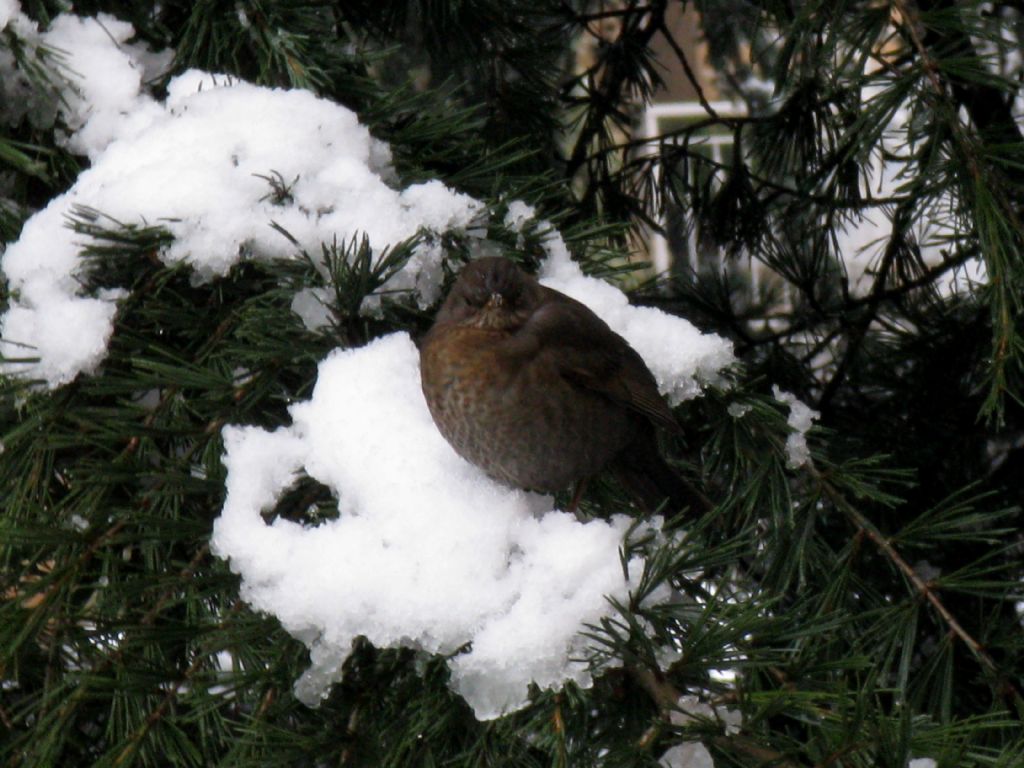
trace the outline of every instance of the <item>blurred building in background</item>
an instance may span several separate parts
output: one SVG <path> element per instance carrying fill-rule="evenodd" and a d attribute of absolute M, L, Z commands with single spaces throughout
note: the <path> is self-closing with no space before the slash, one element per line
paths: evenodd
<path fill-rule="evenodd" d="M 746 114 L 746 106 L 741 100 L 729 98 L 720 88 L 721 76 L 710 62 L 709 48 L 703 37 L 700 14 L 690 6 L 672 5 L 667 14 L 667 25 L 673 36 L 671 41 L 663 35 L 658 36 L 653 46 L 660 64 L 664 84 L 656 92 L 652 103 L 644 110 L 640 130 L 643 136 L 652 139 L 665 135 L 663 142 L 688 140 L 690 150 L 707 158 L 708 164 L 691 164 L 688 173 L 703 175 L 695 182 L 715 185 L 722 174 L 712 174 L 712 169 L 728 167 L 734 147 L 733 132 L 720 124 L 715 124 L 714 116 L 731 117 Z M 680 274 L 722 272 L 724 255 L 709 236 L 700 236 L 695 228 L 686 224 L 687 218 L 675 203 L 667 201 L 660 219 L 661 232 L 651 230 L 645 239 L 649 258 L 656 274 Z M 745 270 L 754 290 L 767 277 L 767 270 L 757 261 L 747 259 Z M 672 132 L 694 125 L 702 126 L 689 133 L 686 139 L 671 137 Z M 659 143 L 652 141 L 644 151 L 659 152 Z"/>

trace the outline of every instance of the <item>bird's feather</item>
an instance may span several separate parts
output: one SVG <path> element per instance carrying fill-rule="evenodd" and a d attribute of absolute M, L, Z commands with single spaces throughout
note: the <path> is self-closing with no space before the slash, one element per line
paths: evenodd
<path fill-rule="evenodd" d="M 641 358 L 629 344 L 583 304 L 563 294 L 544 288 L 543 302 L 518 333 L 534 340 L 542 354 L 548 355 L 564 378 L 576 385 L 598 393 L 644 416 L 657 425 L 673 432 L 682 431 L 658 389 L 655 380 Z"/>

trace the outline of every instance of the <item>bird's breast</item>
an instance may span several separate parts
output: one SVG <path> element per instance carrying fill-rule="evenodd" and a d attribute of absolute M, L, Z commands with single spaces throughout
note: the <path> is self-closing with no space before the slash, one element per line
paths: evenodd
<path fill-rule="evenodd" d="M 631 439 L 636 421 L 622 408 L 591 392 L 575 386 L 562 377 L 551 355 L 511 355 L 511 335 L 477 328 L 453 327 L 428 336 L 421 351 L 421 372 L 423 389 L 429 409 L 441 433 L 459 454 L 500 480 L 514 486 L 543 491 L 557 491 L 582 478 L 592 476 Z"/>

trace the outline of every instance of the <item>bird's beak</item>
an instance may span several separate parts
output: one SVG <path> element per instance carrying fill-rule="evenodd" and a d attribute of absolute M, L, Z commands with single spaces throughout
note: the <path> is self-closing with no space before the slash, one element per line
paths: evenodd
<path fill-rule="evenodd" d="M 504 300 L 502 295 L 497 292 L 493 292 L 487 301 L 486 308 L 489 309 L 499 308 L 503 306 Z"/>

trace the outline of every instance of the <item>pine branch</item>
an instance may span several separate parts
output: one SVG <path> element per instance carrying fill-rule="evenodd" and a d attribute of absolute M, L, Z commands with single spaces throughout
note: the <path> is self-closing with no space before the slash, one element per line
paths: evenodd
<path fill-rule="evenodd" d="M 628 119 L 657 79 L 651 44 L 667 34 L 667 3 L 633 2 L 614 7 L 547 0 L 484 0 L 466 5 L 373 0 L 336 4 L 259 0 L 240 11 L 233 2 L 132 4 L 120 0 L 93 5 L 134 21 L 141 42 L 178 51 L 174 73 L 203 66 L 256 82 L 305 87 L 355 108 L 374 136 L 389 142 L 398 184 L 439 179 L 489 203 L 486 243 L 453 237 L 437 242 L 455 263 L 492 248 L 536 264 L 543 233 L 510 231 L 499 223 L 511 200 L 523 199 L 560 228 L 586 272 L 637 284 L 626 250 L 627 217 L 656 224 L 656 210 L 674 197 L 687 221 L 719 234 L 727 255 L 723 273 L 673 276 L 675 295 L 644 298 L 737 339 L 746 365 L 677 409 L 687 440 L 663 446 L 715 502 L 674 546 L 653 536 L 624 553 L 649 563 L 629 601 L 590 633 L 594 686 L 532 691 L 530 706 L 483 725 L 449 687 L 448 659 L 356 642 L 330 697 L 315 711 L 300 705 L 289 690 L 308 658 L 275 620 L 241 609 L 237 580 L 208 551 L 211 519 L 223 502 L 222 424 L 285 425 L 290 403 L 309 396 L 318 362 L 332 349 L 399 330 L 418 334 L 431 313 L 384 296 L 380 318 L 361 315 L 413 242 L 380 255 L 358 237 L 279 263 L 246 263 L 208 284 L 159 261 L 169 233 L 81 211 L 75 226 L 91 255 L 79 291 L 123 287 L 107 361 L 95 373 L 51 394 L 32 393 L 25 381 L 0 381 L 0 654 L 2 764 L 291 765 L 309 761 L 347 765 L 648 765 L 674 742 L 701 740 L 719 763 L 821 767 L 906 763 L 917 756 L 967 768 L 1010 768 L 1020 761 L 1020 707 L 1021 640 L 1014 602 L 1022 576 L 1014 517 L 1023 429 L 1010 362 L 1000 385 L 1008 396 L 1002 425 L 976 423 L 988 338 L 1012 360 L 1020 241 L 1018 145 L 1001 103 L 1019 91 L 1019 72 L 987 70 L 990 48 L 1005 65 L 1018 27 L 948 0 L 871 4 L 699 4 L 712 53 L 740 86 L 746 72 L 771 80 L 779 100 L 751 97 L 748 117 L 715 115 L 654 137 L 628 137 Z M 8 239 L 79 171 L 49 126 L 5 126 L 0 148 L 18 166 L 0 201 L 0 233 Z M 808 437 L 814 467 L 787 468 L 787 412 L 767 392 L 774 383 L 810 402 L 831 375 L 831 406 Z M 839 237 L 873 213 L 892 224 L 866 294 L 845 285 Z M 313 526 L 339 512 L 329 489 L 306 477 L 266 515 Z M 622 24 L 580 78 L 566 75 L 575 37 L 603 21 Z M 680 696 L 695 691 L 744 715 L 740 733 L 684 714 Z M 333 325 L 311 332 L 289 309 L 293 295 L 316 287 Z M 988 284 L 945 296 L 939 284 L 979 254 L 990 261 Z M 909 236 L 930 218 L 949 225 L 940 261 L 926 263 Z M 723 161 L 703 157 L 694 137 L 706 129 L 734 132 L 737 150 Z M 627 508 L 614 485 L 596 482 L 586 512 L 601 516 Z M 693 56 L 669 38 L 669 65 L 695 84 Z M 739 259 L 758 259 L 773 271 L 754 296 Z M 269 199 L 287 200 L 293 181 L 267 169 Z M 579 130 L 560 162 L 558 127 L 577 117 Z M 891 191 L 875 189 L 877 163 L 901 171 Z M 23 1 L 21 7 L 47 26 L 49 4 Z M 934 580 L 915 570 L 918 555 L 947 574 Z M 911 114 L 905 132 L 885 132 L 902 110 Z M 582 204 L 563 181 L 572 166 Z"/>
<path fill-rule="evenodd" d="M 635 92 L 647 97 L 657 77 L 646 61 L 651 41 L 663 26 L 668 0 L 662 0 L 642 6 L 635 0 L 629 0 L 628 9 L 633 12 L 623 17 L 617 38 L 603 50 L 597 61 L 579 76 L 562 87 L 566 98 L 577 84 L 584 88 L 585 96 L 577 100 L 587 108 L 565 166 L 565 178 L 573 180 L 586 166 L 589 178 L 580 204 L 587 210 L 593 209 L 598 195 L 603 195 L 605 205 L 611 204 L 615 191 L 614 185 L 603 179 L 608 175 L 607 160 L 598 167 L 588 160 L 595 144 L 600 146 L 608 143 L 609 121 L 622 126 L 630 121 L 626 113 Z"/>
<path fill-rule="evenodd" d="M 897 255 L 898 244 L 902 242 L 909 224 L 909 205 L 905 204 L 898 207 L 892 219 L 893 223 L 889 241 L 883 254 L 865 303 L 865 310 L 861 318 L 846 331 L 846 349 L 829 380 L 825 385 L 819 398 L 817 405 L 820 410 L 825 410 L 841 386 L 848 370 L 859 353 L 868 332 L 878 313 Z M 849 317 L 848 313 L 841 313 L 840 318 Z"/>
<path fill-rule="evenodd" d="M 1015 318 L 1020 309 L 1020 278 L 1007 251 L 1017 251 L 1024 240 L 1024 224 L 1021 220 L 1018 200 L 1007 185 L 1024 181 L 1024 173 L 1012 167 L 997 169 L 982 159 L 982 150 L 993 144 L 1024 149 L 1024 139 L 1000 91 L 976 78 L 968 82 L 956 77 L 949 78 L 955 102 L 950 105 L 940 61 L 932 51 L 941 47 L 950 47 L 949 56 L 958 54 L 966 59 L 965 70 L 978 72 L 983 68 L 962 25 L 959 10 L 951 0 L 922 0 L 920 8 L 943 14 L 948 25 L 943 32 L 935 26 L 926 27 L 924 36 L 920 32 L 921 18 L 906 0 L 896 0 L 906 32 L 921 60 L 926 75 L 939 107 L 939 113 L 964 160 L 973 189 L 965 189 L 965 196 L 973 203 L 975 222 L 992 289 L 993 354 L 990 365 L 991 381 L 984 412 L 1002 419 L 1004 395 L 1008 392 L 1005 372 L 1011 363 L 1021 364 Z M 979 149 L 974 139 L 966 134 L 957 116 L 959 105 L 966 109 L 981 132 Z M 995 212 L 983 210 L 984 195 L 991 195 Z M 1001 218 L 995 225 L 987 222 L 993 215 Z"/>
<path fill-rule="evenodd" d="M 831 502 L 849 517 L 859 532 L 867 536 L 899 570 L 922 596 L 929 602 L 949 628 L 964 644 L 985 671 L 996 694 L 1006 699 L 1008 706 L 1017 713 L 1018 718 L 1024 719 L 1024 698 L 1017 686 L 998 666 L 980 642 L 966 631 L 924 579 L 911 567 L 890 542 L 863 514 L 859 512 L 830 481 L 813 467 L 810 471 Z"/>
<path fill-rule="evenodd" d="M 1006 98 L 1005 91 L 978 78 L 967 79 L 949 73 L 938 66 L 931 52 L 942 51 L 943 58 L 960 59 L 958 67 L 961 71 L 983 72 L 985 68 L 963 23 L 962 13 L 955 0 L 895 0 L 895 4 L 905 22 L 902 28 L 924 61 L 930 80 L 938 93 L 945 93 L 943 79 L 950 85 L 955 99 L 967 112 L 987 143 L 1007 147 L 1024 145 L 1024 137 L 1011 110 L 1012 101 Z M 1024 172 L 1010 168 L 1007 172 L 1016 183 L 1024 182 Z M 936 18 L 936 23 L 922 23 L 921 13 Z"/>
<path fill-rule="evenodd" d="M 182 675 L 180 682 L 170 685 L 163 699 L 147 716 L 141 727 L 134 732 L 112 763 L 115 768 L 125 764 L 134 756 L 145 737 L 166 715 L 181 689 L 192 682 L 192 677 L 208 662 L 204 654 L 197 653 L 195 658 Z M 190 563 L 180 572 L 178 578 L 183 583 L 188 583 L 200 565 L 210 554 L 209 545 L 204 545 L 197 552 Z M 156 601 L 148 613 L 143 616 L 140 622 L 141 627 L 151 626 L 173 596 L 173 590 L 168 590 Z M 121 648 L 110 658 L 109 667 L 120 662 Z"/>

